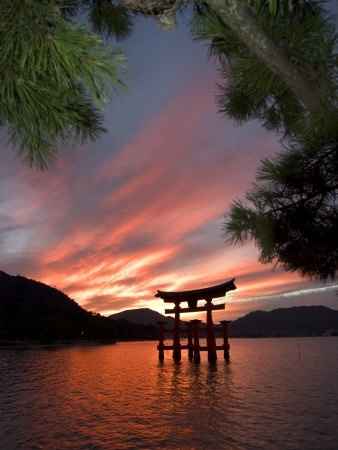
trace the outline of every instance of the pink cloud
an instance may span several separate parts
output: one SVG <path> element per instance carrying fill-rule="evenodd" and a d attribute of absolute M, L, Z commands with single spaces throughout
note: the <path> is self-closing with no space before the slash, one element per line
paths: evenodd
<path fill-rule="evenodd" d="M 22 168 L 22 184 L 15 197 L 16 201 L 22 194 L 20 214 L 12 216 L 14 221 L 28 225 L 38 220 L 39 224 L 35 226 L 36 239 L 41 239 L 41 247 L 29 274 L 66 291 L 70 295 L 90 309 L 106 313 L 129 306 L 144 305 L 162 309 L 161 303 L 154 300 L 153 295 L 157 288 L 177 289 L 198 287 L 238 276 L 239 291 L 233 298 L 279 291 L 287 283 L 299 284 L 299 277 L 279 272 L 273 272 L 257 263 L 257 251 L 251 246 L 233 249 L 224 245 L 219 222 L 233 199 L 242 194 L 253 180 L 256 165 L 261 158 L 273 153 L 278 147 L 272 137 L 254 127 L 249 134 L 237 129 L 217 115 L 214 99 L 212 95 L 215 80 L 202 78 L 193 82 L 187 89 L 171 100 L 158 116 L 152 119 L 123 147 L 95 167 L 81 167 L 82 153 L 75 153 L 71 164 L 59 163 L 55 170 L 37 176 Z M 83 148 L 82 152 L 89 152 L 90 148 Z"/>

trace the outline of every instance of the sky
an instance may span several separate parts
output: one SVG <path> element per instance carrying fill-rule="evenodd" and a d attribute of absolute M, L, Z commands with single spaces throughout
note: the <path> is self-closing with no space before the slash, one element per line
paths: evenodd
<path fill-rule="evenodd" d="M 218 113 L 215 100 L 219 78 L 214 62 L 209 59 L 206 46 L 192 39 L 184 17 L 175 31 L 164 32 L 153 21 L 139 18 L 132 36 L 120 45 L 128 59 L 128 71 L 124 77 L 128 89 L 115 94 L 105 113 L 105 125 L 108 131 L 95 142 L 60 149 L 60 155 L 47 172 L 42 172 L 28 168 L 9 146 L 5 134 L 1 134 L 0 201 L 0 270 L 40 280 L 62 290 L 87 309 L 107 315 L 124 309 L 148 307 L 164 313 L 162 301 L 153 297 L 157 290 L 177 290 L 203 287 L 236 278 L 237 290 L 228 295 L 227 310 L 214 313 L 216 320 L 236 318 L 254 310 L 303 305 L 322 304 L 338 309 L 337 282 L 325 284 L 258 262 L 258 252 L 252 243 L 239 247 L 226 246 L 222 228 L 225 216 L 232 201 L 241 197 L 252 185 L 260 159 L 275 155 L 280 149 L 278 138 L 254 122 L 241 127 Z"/>

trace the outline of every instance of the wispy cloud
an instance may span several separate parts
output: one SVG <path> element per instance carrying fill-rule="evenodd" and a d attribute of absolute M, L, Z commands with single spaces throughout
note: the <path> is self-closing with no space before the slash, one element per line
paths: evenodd
<path fill-rule="evenodd" d="M 257 304 L 268 295 L 272 298 L 287 287 L 295 292 L 309 293 L 298 289 L 305 284 L 298 276 L 260 265 L 257 261 L 257 251 L 252 245 L 236 248 L 225 247 L 221 229 L 224 214 L 233 199 L 241 195 L 253 180 L 256 166 L 260 159 L 273 153 L 278 147 L 273 138 L 254 125 L 238 129 L 217 115 L 212 93 L 215 82 L 214 77 L 204 75 L 192 82 L 165 106 L 159 114 L 151 119 L 120 148 L 114 148 L 110 155 L 97 149 L 95 158 L 91 156 L 93 150 L 87 147 L 72 152 L 47 174 L 33 173 L 16 164 L 19 182 L 15 184 L 10 178 L 6 183 L 7 192 L 6 219 L 0 231 L 0 243 L 4 252 L 3 268 L 20 271 L 63 289 L 87 308 L 107 314 L 124 308 L 142 305 L 162 310 L 161 302 L 152 297 L 157 289 L 172 289 L 191 288 L 218 282 L 236 276 L 239 289 L 232 297 L 234 314 L 242 312 L 240 300 Z M 16 257 L 9 251 L 16 247 Z"/>

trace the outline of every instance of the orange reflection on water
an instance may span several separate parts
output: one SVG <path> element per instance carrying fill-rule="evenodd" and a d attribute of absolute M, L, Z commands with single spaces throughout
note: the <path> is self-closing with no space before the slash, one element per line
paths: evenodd
<path fill-rule="evenodd" d="M 336 449 L 338 406 L 337 358 L 338 340 L 334 338 L 284 339 L 231 339 L 231 364 L 225 364 L 221 357 L 215 366 L 209 366 L 204 353 L 200 365 L 189 362 L 185 351 L 181 364 L 175 364 L 169 352 L 163 364 L 159 364 L 155 342 L 120 343 L 115 345 L 25 350 L 0 350 L 0 406 L 5 405 L 6 413 L 0 416 L 0 441 L 4 449 L 84 450 L 91 449 L 105 450 L 160 449 L 252 449 L 271 450 L 271 441 L 277 449 L 293 450 L 297 448 L 315 448 Z M 292 410 L 292 434 L 290 432 Z"/>

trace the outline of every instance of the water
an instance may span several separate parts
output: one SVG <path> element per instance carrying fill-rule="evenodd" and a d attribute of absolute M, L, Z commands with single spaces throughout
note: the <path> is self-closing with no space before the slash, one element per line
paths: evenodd
<path fill-rule="evenodd" d="M 20 350 L 0 349 L 0 450 L 71 450 L 165 449 L 260 450 L 338 450 L 338 338 L 306 338 L 301 339 L 283 339 L 231 340 L 232 360 L 229 366 L 219 359 L 217 366 L 209 368 L 203 353 L 201 366 L 197 366 L 184 359 L 180 365 L 175 365 L 169 356 L 161 367 L 158 362 L 154 343 L 124 343 L 108 346 Z"/>

